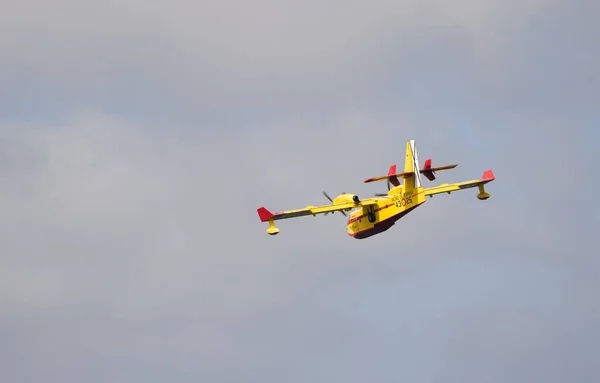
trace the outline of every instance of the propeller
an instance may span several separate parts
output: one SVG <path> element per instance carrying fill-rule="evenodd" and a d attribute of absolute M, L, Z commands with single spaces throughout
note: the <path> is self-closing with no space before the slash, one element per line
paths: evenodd
<path fill-rule="evenodd" d="M 375 193 L 374 195 L 377 196 L 388 196 L 388 193 Z M 387 186 L 388 192 L 391 188 L 389 178 L 387 180 Z"/>
<path fill-rule="evenodd" d="M 333 203 L 333 201 L 325 191 L 322 192 L 325 197 L 332 203 Z M 341 211 L 339 212 L 345 216 L 347 216 L 347 215 L 343 210 L 339 210 Z M 324 214 L 325 216 L 330 213 L 328 212 L 327 212 Z M 344 194 L 343 192 L 342 194 Z M 333 215 L 333 212 L 332 213 Z"/>

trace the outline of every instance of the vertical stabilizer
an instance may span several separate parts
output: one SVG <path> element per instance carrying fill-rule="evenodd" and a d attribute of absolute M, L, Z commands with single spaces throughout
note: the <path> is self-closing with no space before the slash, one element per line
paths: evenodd
<path fill-rule="evenodd" d="M 412 189 L 421 187 L 420 167 L 419 165 L 418 156 L 414 140 L 409 140 L 406 144 L 406 154 L 404 172 L 404 191 L 406 192 L 412 190 Z"/>

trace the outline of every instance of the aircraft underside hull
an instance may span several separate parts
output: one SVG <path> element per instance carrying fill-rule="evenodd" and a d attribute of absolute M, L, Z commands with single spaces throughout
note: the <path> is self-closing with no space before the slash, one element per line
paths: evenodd
<path fill-rule="evenodd" d="M 355 239 L 364 239 L 383 232 L 386 231 L 394 225 L 397 220 L 398 220 L 422 204 L 419 204 L 385 220 L 375 223 L 373 227 L 362 231 L 348 234 Z"/>

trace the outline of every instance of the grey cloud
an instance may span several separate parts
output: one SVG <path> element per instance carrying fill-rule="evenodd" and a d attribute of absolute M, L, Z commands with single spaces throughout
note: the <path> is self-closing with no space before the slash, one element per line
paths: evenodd
<path fill-rule="evenodd" d="M 288 133 L 273 126 L 262 135 L 214 142 L 210 133 L 176 129 L 148 131 L 132 122 L 94 113 L 83 113 L 54 126 L 29 126 L 25 129 L 3 128 L 4 140 L 17 151 L 5 153 L 3 167 L 11 177 L 2 185 L 4 220 L 2 301 L 6 311 L 2 320 L 21 360 L 17 365 L 60 379 L 75 380 L 95 374 L 97 381 L 122 377 L 155 379 L 184 371 L 183 379 L 201 376 L 238 381 L 244 376 L 298 379 L 305 376 L 324 379 L 328 376 L 367 377 L 376 369 L 382 380 L 392 372 L 395 349 L 415 364 L 429 364 L 429 350 L 454 346 L 446 331 L 457 332 L 469 324 L 462 316 L 480 308 L 472 299 L 481 299 L 483 285 L 500 296 L 490 301 L 488 310 L 500 310 L 498 301 L 511 292 L 501 282 L 480 285 L 498 272 L 499 251 L 540 251 L 531 228 L 514 226 L 514 220 L 523 218 L 503 196 L 507 186 L 492 183 L 495 204 L 479 205 L 471 194 L 432 199 L 415 215 L 375 243 L 351 241 L 343 232 L 343 219 L 307 219 L 282 223 L 280 238 L 267 237 L 255 214 L 259 203 L 283 208 L 320 198 L 314 185 L 324 181 L 340 188 L 360 182 L 356 175 L 380 167 L 382 158 L 399 158 L 400 143 L 383 144 L 391 152 L 368 157 L 358 173 L 341 157 L 306 156 L 310 144 L 321 153 L 345 154 L 370 118 L 364 115 L 353 128 L 346 118 L 333 119 L 317 140 L 306 134 L 285 146 L 277 146 Z M 435 297 L 458 278 L 477 274 L 453 292 L 452 311 L 440 311 Z M 512 255 L 523 276 L 534 273 L 537 261 L 526 263 Z M 366 360 L 365 350 L 374 347 L 389 355 L 382 360 Z M 457 335 L 471 340 L 464 358 L 471 360 L 468 352 L 483 347 L 476 336 Z M 358 358 L 365 363 L 343 373 L 341 367 Z M 407 241 L 418 241 L 421 253 L 411 252 Z M 107 360 L 115 367 L 105 370 L 93 360 Z M 405 377 L 423 376 L 423 372 L 407 368 Z M 525 297 L 540 297 L 553 293 L 539 290 Z M 386 315 L 402 319 L 397 326 L 384 319 Z M 480 257 L 479 269 L 463 268 Z M 453 268 L 452 277 L 442 278 L 445 266 Z M 481 330 L 492 340 L 489 320 Z M 439 340 L 424 340 L 429 332 L 443 337 Z M 455 319 L 443 326 L 442 312 Z M 215 202 L 216 196 L 234 202 L 229 205 Z M 448 372 L 465 361 L 459 360 L 442 371 Z M 501 315 L 496 323 L 501 326 L 511 319 Z M 452 158 L 448 145 L 439 155 Z M 379 120 L 383 135 L 391 129 Z M 493 232 L 512 239 L 508 244 Z M 66 368 L 75 361 L 79 364 L 74 370 Z M 320 358 L 330 362 L 320 365 L 314 362 Z M 399 313 L 388 305 L 404 307 Z M 279 153 L 277 160 L 269 162 L 271 155 Z M 514 273 L 505 265 L 505 276 Z M 9 369 L 14 377 L 25 375 Z M 519 243 L 534 247 L 518 248 Z M 405 326 L 399 333 L 392 328 Z"/>
<path fill-rule="evenodd" d="M 489 37 L 497 37 L 505 26 L 522 23 L 544 6 L 540 3 L 486 3 L 467 1 L 449 6 L 441 2 L 425 5 L 420 2 L 378 2 L 367 5 L 357 2 L 304 2 L 289 6 L 270 1 L 247 4 L 211 1 L 191 4 L 187 2 L 155 2 L 151 5 L 132 1 L 83 4 L 68 1 L 54 2 L 52 7 L 36 1 L 12 5 L 4 12 L 3 29 L 4 83 L 33 95 L 17 95 L 26 100 L 50 86 L 55 92 L 45 95 L 43 105 L 59 97 L 83 96 L 83 101 L 108 103 L 113 111 L 120 111 L 123 103 L 140 115 L 158 113 L 158 105 L 191 117 L 190 107 L 202 115 L 215 113 L 227 115 L 223 102 L 238 113 L 251 114 L 255 109 L 292 113 L 289 103 L 308 104 L 306 108 L 315 108 L 322 102 L 367 102 L 392 80 L 388 74 L 423 49 L 429 35 L 450 35 L 475 44 L 468 50 L 494 49 Z M 167 105 L 174 98 L 180 107 Z M 6 95 L 6 103 L 13 100 Z"/>
<path fill-rule="evenodd" d="M 239 5 L 216 1 L 190 4 L 127 2 L 46 7 L 32 2 L 8 5 L 2 17 L 2 92 L 0 135 L 0 262 L 0 325 L 2 370 L 9 381 L 162 381 L 166 380 L 269 381 L 391 380 L 396 378 L 431 381 L 556 381 L 593 379 L 597 362 L 595 323 L 600 312 L 593 293 L 598 287 L 593 240 L 599 217 L 591 193 L 597 182 L 591 175 L 597 114 L 586 96 L 593 94 L 597 55 L 586 49 L 594 25 L 581 11 L 593 16 L 593 4 L 582 10 L 550 3 L 446 4 L 395 3 L 386 11 L 353 3 L 302 3 L 289 9 L 267 2 Z M 493 198 L 483 203 L 468 192 L 437 196 L 376 240 L 358 241 L 348 238 L 341 215 L 280 222 L 281 235 L 269 238 L 254 209 L 262 205 L 277 210 L 325 202 L 319 192 L 356 191 L 363 196 L 382 189 L 383 185 L 362 185 L 363 178 L 384 173 L 392 162 L 401 163 L 405 139 L 416 138 L 421 159 L 432 157 L 435 164 L 459 162 L 457 170 L 439 174 L 438 182 L 472 179 L 490 166 L 499 179 L 488 186 Z M 578 59 L 577 71 L 568 59 L 542 61 L 568 49 Z M 545 30 L 555 42 L 543 39 Z"/>

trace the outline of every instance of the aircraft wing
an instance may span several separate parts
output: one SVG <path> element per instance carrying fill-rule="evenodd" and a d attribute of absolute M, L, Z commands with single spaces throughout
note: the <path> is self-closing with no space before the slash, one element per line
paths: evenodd
<path fill-rule="evenodd" d="M 462 182 L 458 183 L 450 184 L 443 184 L 439 186 L 425 189 L 423 193 L 427 196 L 443 193 L 449 193 L 455 191 L 476 187 L 487 183 L 496 179 L 491 169 L 484 172 L 484 173 L 481 179 Z"/>
<path fill-rule="evenodd" d="M 342 211 L 357 208 L 363 206 L 375 205 L 378 203 L 373 199 L 366 199 L 357 203 L 349 202 L 317 206 L 308 206 L 302 209 L 290 210 L 272 213 L 264 207 L 261 207 L 257 209 L 261 222 L 265 222 L 271 220 L 276 220 L 292 218 L 310 215 L 316 216 L 317 214 L 332 213 L 336 211 Z"/>

